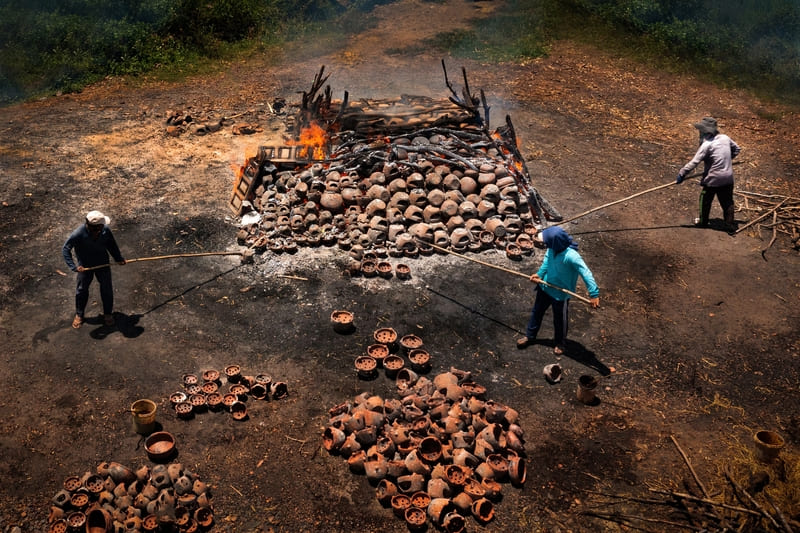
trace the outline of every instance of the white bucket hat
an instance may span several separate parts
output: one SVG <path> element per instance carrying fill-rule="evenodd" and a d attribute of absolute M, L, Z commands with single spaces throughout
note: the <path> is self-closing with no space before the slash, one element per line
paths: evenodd
<path fill-rule="evenodd" d="M 102 212 L 94 210 L 87 213 L 86 217 L 86 221 L 91 225 L 98 225 L 102 224 L 106 225 L 110 224 L 110 218 L 104 215 Z"/>

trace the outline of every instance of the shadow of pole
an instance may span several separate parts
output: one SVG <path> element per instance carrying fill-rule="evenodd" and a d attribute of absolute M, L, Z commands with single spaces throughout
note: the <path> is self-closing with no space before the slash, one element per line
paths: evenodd
<path fill-rule="evenodd" d="M 427 285 L 426 289 L 435 294 L 479 316 L 514 332 L 520 334 L 524 334 L 523 332 L 501 321 L 463 303 Z"/>
<path fill-rule="evenodd" d="M 140 315 L 138 316 L 144 316 L 184 296 L 190 292 L 210 283 L 230 273 L 239 268 L 240 264 L 227 270 L 217 274 L 208 279 L 188 288 L 182 292 L 165 300 L 162 302 L 157 304 Z"/>

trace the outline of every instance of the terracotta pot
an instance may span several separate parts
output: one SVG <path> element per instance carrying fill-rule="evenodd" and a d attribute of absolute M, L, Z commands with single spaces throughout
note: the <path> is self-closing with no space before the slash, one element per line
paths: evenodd
<path fill-rule="evenodd" d="M 768 430 L 759 430 L 754 434 L 755 454 L 757 461 L 768 464 L 774 462 L 778 457 L 785 444 L 784 439 L 776 432 Z"/>
<path fill-rule="evenodd" d="M 232 383 L 238 383 L 241 377 L 241 366 L 233 364 L 225 367 L 224 371 L 228 381 Z"/>
<path fill-rule="evenodd" d="M 367 453 L 363 450 L 359 450 L 352 454 L 347 460 L 348 466 L 350 470 L 354 473 L 359 474 L 365 474 L 365 465 L 367 458 Z"/>
<path fill-rule="evenodd" d="M 406 367 L 399 369 L 395 378 L 398 389 L 410 389 L 417 381 L 419 377 L 414 371 Z"/>
<path fill-rule="evenodd" d="M 384 358 L 383 365 L 386 372 L 386 376 L 391 379 L 395 379 L 400 369 L 404 368 L 405 362 L 402 357 L 392 354 Z"/>
<path fill-rule="evenodd" d="M 416 473 L 405 475 L 397 478 L 397 486 L 400 491 L 405 494 L 412 494 L 423 489 L 425 484 L 425 477 L 424 475 Z"/>
<path fill-rule="evenodd" d="M 436 478 L 431 478 L 427 484 L 427 493 L 434 499 L 449 499 L 452 495 L 453 491 L 449 485 L 444 479 Z M 438 523 L 438 519 L 434 521 Z"/>
<path fill-rule="evenodd" d="M 404 462 L 407 470 L 412 474 L 417 474 L 425 476 L 429 475 L 431 470 L 430 466 L 423 461 L 419 454 L 418 450 L 414 449 L 404 457 Z M 398 484 L 400 484 L 400 479 L 398 479 Z M 420 490 L 420 486 L 415 490 Z M 402 492 L 408 492 L 410 491 L 404 490 Z M 403 488 L 401 485 L 401 491 Z"/>
<path fill-rule="evenodd" d="M 519 456 L 509 458 L 508 463 L 508 474 L 512 484 L 517 487 L 524 485 L 526 478 L 526 466 L 523 458 Z"/>
<path fill-rule="evenodd" d="M 197 522 L 200 527 L 206 529 L 210 528 L 214 520 L 214 516 L 213 512 L 210 508 L 206 507 L 199 507 L 194 513 L 194 518 Z"/>
<path fill-rule="evenodd" d="M 109 462 L 108 473 L 115 483 L 124 483 L 128 484 L 133 482 L 137 479 L 135 473 L 127 467 L 117 462 Z"/>
<path fill-rule="evenodd" d="M 463 490 L 470 498 L 474 501 L 481 498 L 485 496 L 485 491 L 481 485 L 479 481 L 478 481 L 472 477 L 466 479 Z"/>
<path fill-rule="evenodd" d="M 436 437 L 428 436 L 421 440 L 418 449 L 420 458 L 429 463 L 434 463 L 439 461 L 442 456 L 442 443 Z"/>
<path fill-rule="evenodd" d="M 405 510 L 409 508 L 411 503 L 410 496 L 405 494 L 399 493 L 392 496 L 390 500 L 390 504 L 395 514 L 398 516 L 405 517 Z"/>
<path fill-rule="evenodd" d="M 492 454 L 487 457 L 486 462 L 492 470 L 494 474 L 492 478 L 501 482 L 508 474 L 509 466 L 509 460 L 499 454 Z"/>
<path fill-rule="evenodd" d="M 579 379 L 577 394 L 578 400 L 585 405 L 590 405 L 595 403 L 597 398 L 596 397 L 595 390 L 598 384 L 598 380 L 594 376 L 588 375 L 582 375 Z"/>
<path fill-rule="evenodd" d="M 377 361 L 373 358 L 367 355 L 362 355 L 355 358 L 355 366 L 358 376 L 363 379 L 373 379 L 377 374 Z"/>
<path fill-rule="evenodd" d="M 346 437 L 344 431 L 333 427 L 327 427 L 323 433 L 323 446 L 327 451 L 332 452 L 339 450 L 345 441 Z"/>
<path fill-rule="evenodd" d="M 391 505 L 391 500 L 398 492 L 397 486 L 392 482 L 386 479 L 381 479 L 378 483 L 376 489 L 376 497 L 381 504 L 385 507 Z"/>
<path fill-rule="evenodd" d="M 71 530 L 77 530 L 81 529 L 85 526 L 86 522 L 86 516 L 83 512 L 79 511 L 73 511 L 68 514 L 66 518 L 66 522 Z"/>
<path fill-rule="evenodd" d="M 335 332 L 343 334 L 351 333 L 354 329 L 354 315 L 352 312 L 345 310 L 334 310 L 331 314 L 331 322 Z"/>
<path fill-rule="evenodd" d="M 502 485 L 498 482 L 492 479 L 485 478 L 481 480 L 481 485 L 485 492 L 485 497 L 491 500 L 497 500 L 500 498 L 502 490 Z"/>
<path fill-rule="evenodd" d="M 425 528 L 427 520 L 425 511 L 417 507 L 412 507 L 407 508 L 404 514 L 404 518 L 410 531 L 420 531 Z"/>
<path fill-rule="evenodd" d="M 373 358 L 377 363 L 377 367 L 382 367 L 384 359 L 389 355 L 389 349 L 387 345 L 377 343 L 379 344 L 373 344 L 367 347 L 367 355 Z"/>
<path fill-rule="evenodd" d="M 230 407 L 231 416 L 234 420 L 241 421 L 246 420 L 248 416 L 247 411 L 247 407 L 245 402 L 239 401 L 235 401 Z"/>
<path fill-rule="evenodd" d="M 451 512 L 446 514 L 442 522 L 442 528 L 447 533 L 463 533 L 466 529 L 466 519 L 458 513 L 454 512 Z"/>
<path fill-rule="evenodd" d="M 382 344 L 386 345 L 391 351 L 398 339 L 398 335 L 396 331 L 392 328 L 387 327 L 375 330 L 373 336 L 376 342 Z"/>
<path fill-rule="evenodd" d="M 344 442 L 339 449 L 341 454 L 345 457 L 348 457 L 354 453 L 361 449 L 361 445 L 356 439 L 355 433 L 350 433 L 352 434 L 348 435 Z"/>
<path fill-rule="evenodd" d="M 269 388 L 269 392 L 270 396 L 274 399 L 282 399 L 288 396 L 288 386 L 286 382 L 279 381 L 275 381 L 270 384 Z"/>
<path fill-rule="evenodd" d="M 471 509 L 473 515 L 477 521 L 484 524 L 490 522 L 494 517 L 494 506 L 492 502 L 485 498 L 481 498 L 473 502 Z"/>
<path fill-rule="evenodd" d="M 395 274 L 399 280 L 407 280 L 411 278 L 411 270 L 408 264 L 402 263 L 398 263 L 395 267 Z"/>
<path fill-rule="evenodd" d="M 145 450 L 150 458 L 155 462 L 160 462 L 169 460 L 174 454 L 176 450 L 175 440 L 171 433 L 164 431 L 160 431 L 151 434 L 145 441 Z"/>
<path fill-rule="evenodd" d="M 445 468 L 446 478 L 449 484 L 453 487 L 463 487 L 465 482 L 467 478 L 467 474 L 463 467 L 456 465 L 450 465 Z"/>
<path fill-rule="evenodd" d="M 431 496 L 423 490 L 418 491 L 411 495 L 411 506 L 416 507 L 420 509 L 427 509 L 432 500 Z"/>

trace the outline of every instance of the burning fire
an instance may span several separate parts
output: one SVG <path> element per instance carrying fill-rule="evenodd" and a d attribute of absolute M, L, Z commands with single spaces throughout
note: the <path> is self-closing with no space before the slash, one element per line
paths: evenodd
<path fill-rule="evenodd" d="M 312 159 L 323 159 L 326 157 L 328 141 L 329 141 L 326 131 L 317 122 L 312 122 L 308 127 L 304 128 L 301 132 L 298 140 L 288 142 L 289 145 L 298 145 L 305 148 L 299 152 L 297 156 L 304 157 L 308 157 Z"/>

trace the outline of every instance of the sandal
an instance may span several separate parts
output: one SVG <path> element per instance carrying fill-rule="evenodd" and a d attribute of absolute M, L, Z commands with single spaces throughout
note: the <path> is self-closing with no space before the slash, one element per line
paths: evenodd
<path fill-rule="evenodd" d="M 83 318 L 77 315 L 73 318 L 72 324 L 72 328 L 74 329 L 80 329 L 83 323 Z"/>

